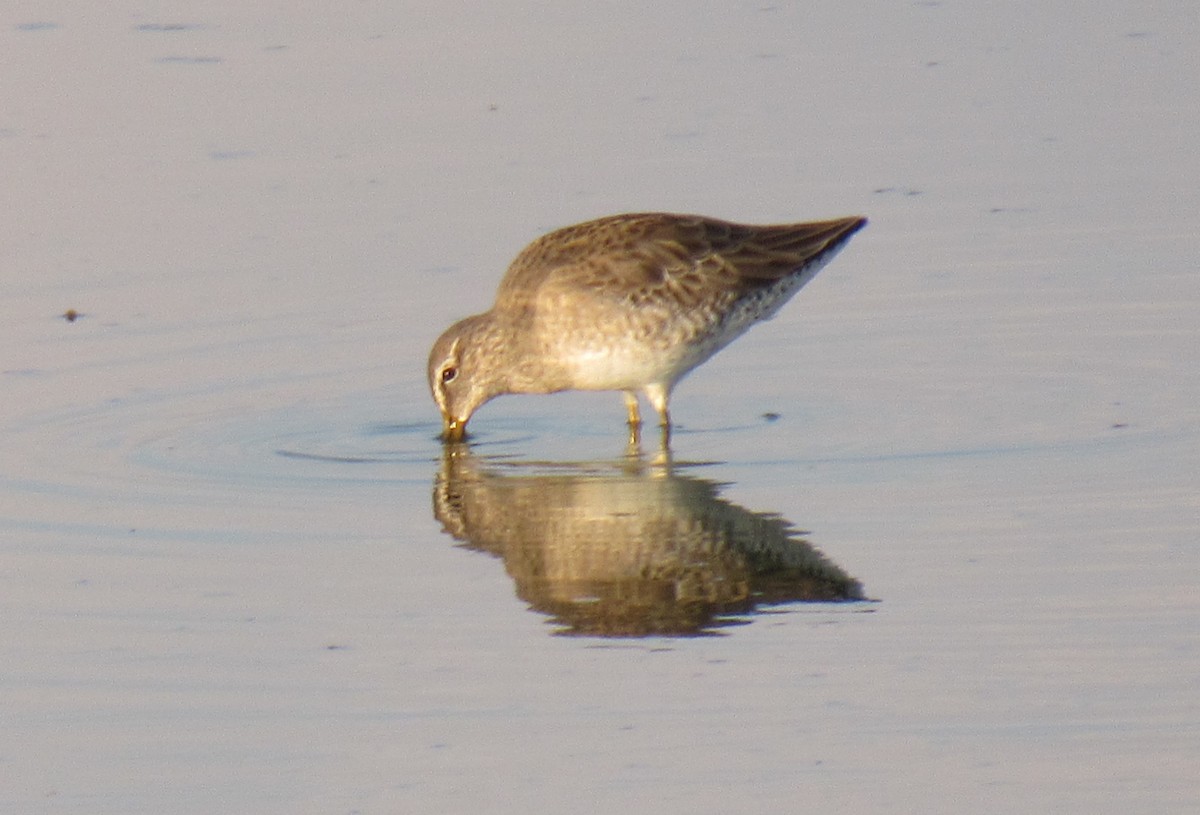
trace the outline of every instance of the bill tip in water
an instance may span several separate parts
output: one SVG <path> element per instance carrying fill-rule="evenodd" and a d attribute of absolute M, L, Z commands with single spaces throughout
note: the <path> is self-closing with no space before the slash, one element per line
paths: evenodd
<path fill-rule="evenodd" d="M 459 442 L 464 440 L 466 434 L 465 430 L 466 422 L 455 419 L 445 418 L 443 424 L 442 440 L 448 442 Z"/>

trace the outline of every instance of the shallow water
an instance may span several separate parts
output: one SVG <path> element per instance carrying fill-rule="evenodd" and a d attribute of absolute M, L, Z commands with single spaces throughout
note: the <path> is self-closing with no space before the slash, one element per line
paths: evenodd
<path fill-rule="evenodd" d="M 0 67 L 11 99 L 0 114 L 6 229 L 0 310 L 0 809 L 6 812 L 757 812 L 805 807 L 852 812 L 1186 812 L 1200 807 L 1194 763 L 1200 747 L 1200 277 L 1196 276 L 1200 31 L 1189 3 L 1099 12 L 1094 4 L 806 4 L 600 9 L 518 5 L 469 13 L 440 4 L 268 11 L 219 2 L 193 17 L 118 4 L 71 12 L 16 9 L 0 27 Z M 631 456 L 616 394 L 502 398 L 479 411 L 470 447 L 443 449 L 422 374 L 427 345 L 451 319 L 485 308 L 507 260 L 542 230 L 613 211 L 673 209 L 759 222 L 866 213 L 873 223 L 772 322 L 752 331 L 678 387 L 670 458 L 650 438 Z"/>

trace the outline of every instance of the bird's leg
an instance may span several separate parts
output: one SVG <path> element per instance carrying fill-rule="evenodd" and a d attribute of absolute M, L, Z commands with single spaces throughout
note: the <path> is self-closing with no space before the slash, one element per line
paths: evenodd
<path fill-rule="evenodd" d="M 622 391 L 627 410 L 629 433 L 627 448 L 627 454 L 634 457 L 640 455 L 641 437 L 641 423 L 639 406 L 636 394 L 631 391 Z"/>
<path fill-rule="evenodd" d="M 631 429 L 636 428 L 640 428 L 641 424 L 639 406 L 636 394 L 631 391 L 622 391 L 627 410 L 628 418 L 628 423 Z"/>
<path fill-rule="evenodd" d="M 630 461 L 640 461 L 642 454 L 640 426 L 630 426 L 629 427 L 625 457 Z"/>
<path fill-rule="evenodd" d="M 664 428 L 664 432 L 661 434 L 659 446 L 650 462 L 653 466 L 662 468 L 663 467 L 669 468 L 672 463 L 672 454 L 670 449 L 669 436 L 669 428 Z"/>
<path fill-rule="evenodd" d="M 643 390 L 651 404 L 659 416 L 659 423 L 662 435 L 662 443 L 665 447 L 669 441 L 671 425 L 669 411 L 669 388 L 659 383 L 653 383 L 646 386 Z"/>

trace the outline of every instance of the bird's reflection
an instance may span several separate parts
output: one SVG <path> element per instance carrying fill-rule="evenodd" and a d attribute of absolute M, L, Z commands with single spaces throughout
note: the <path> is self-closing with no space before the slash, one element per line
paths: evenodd
<path fill-rule="evenodd" d="M 728 615 L 748 613 L 759 606 L 798 601 L 842 601 L 862 599 L 861 585 L 801 538 L 787 521 L 776 515 L 751 512 L 720 497 L 717 483 L 676 472 L 670 464 L 631 457 L 621 461 L 566 465 L 521 463 L 475 456 L 465 444 L 446 445 L 433 496 L 435 515 L 448 533 L 468 547 L 491 553 L 503 560 L 521 598 L 560 624 L 560 633 L 615 637 L 705 634 L 734 621 Z"/>

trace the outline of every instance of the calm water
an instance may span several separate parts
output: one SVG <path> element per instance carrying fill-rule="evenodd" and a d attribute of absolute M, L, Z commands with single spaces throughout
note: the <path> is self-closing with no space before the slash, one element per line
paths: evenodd
<path fill-rule="evenodd" d="M 850 10 L 838 3 L 601 9 L 512 5 L 489 11 L 377 3 L 294 13 L 219 2 L 192 17 L 112 3 L 90 11 L 10 10 L 0 22 L 0 61 L 9 99 L 0 115 L 5 224 L 0 325 L 0 810 L 26 813 L 762 812 L 766 811 L 1172 813 L 1200 809 L 1200 277 L 1196 276 L 1200 23 L 1185 1 L 1148 8 L 877 3 Z M 443 449 L 422 374 L 427 346 L 451 319 L 485 308 L 508 259 L 545 229 L 613 211 L 675 209 L 757 222 L 867 213 L 873 223 L 781 313 L 699 370 L 676 391 L 672 450 L 626 449 L 621 398 L 611 393 L 499 399 L 478 413 L 470 446 Z"/>

